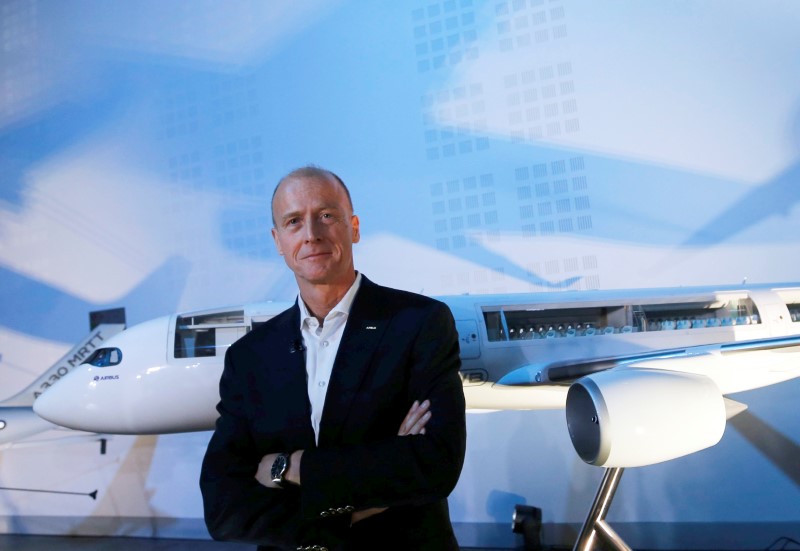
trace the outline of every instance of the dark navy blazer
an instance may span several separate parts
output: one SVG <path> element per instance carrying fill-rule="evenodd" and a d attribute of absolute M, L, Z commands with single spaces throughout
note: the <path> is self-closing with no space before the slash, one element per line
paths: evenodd
<path fill-rule="evenodd" d="M 455 486 L 463 464 L 466 437 L 464 396 L 458 371 L 460 366 L 457 334 L 451 312 L 443 303 L 418 295 L 375 285 L 364 276 L 352 306 L 333 367 L 322 416 L 318 446 L 311 424 L 298 304 L 245 335 L 228 349 L 220 385 L 219 418 L 204 459 L 200 481 L 208 530 L 215 539 L 252 542 L 264 549 L 294 549 L 317 546 L 333 549 L 457 549 L 445 499 Z M 268 489 L 254 479 L 260 459 L 268 453 L 289 452 L 303 448 L 300 488 Z M 414 400 L 430 399 L 432 416 L 423 435 L 399 437 L 396 432 Z M 350 512 L 373 507 L 390 507 L 387 511 L 350 526 Z"/>

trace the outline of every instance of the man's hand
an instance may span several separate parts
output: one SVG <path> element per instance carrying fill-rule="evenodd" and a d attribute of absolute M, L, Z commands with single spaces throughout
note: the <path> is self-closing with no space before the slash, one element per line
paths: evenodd
<path fill-rule="evenodd" d="M 402 423 L 398 431 L 398 436 L 417 435 L 425 435 L 425 426 L 432 416 L 429 410 L 430 404 L 429 400 L 425 400 L 421 404 L 417 401 L 414 402 Z M 354 512 L 351 515 L 351 525 L 387 510 L 387 507 L 377 507 Z"/>

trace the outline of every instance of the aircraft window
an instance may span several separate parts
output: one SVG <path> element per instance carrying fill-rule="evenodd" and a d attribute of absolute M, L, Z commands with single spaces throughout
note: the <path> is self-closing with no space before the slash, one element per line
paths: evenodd
<path fill-rule="evenodd" d="M 203 329 L 180 329 L 176 330 L 175 339 L 175 348 L 174 352 L 176 358 L 207 357 L 214 357 L 216 354 L 216 331 L 213 327 Z"/>
<path fill-rule="evenodd" d="M 636 306 L 634 310 L 635 321 L 641 330 L 652 331 L 683 329 L 699 329 L 713 327 L 727 327 L 741 325 L 752 325 L 760 323 L 760 318 L 757 308 L 750 298 L 736 298 L 725 301 L 724 297 L 719 300 L 715 298 L 707 301 L 701 301 L 682 303 L 670 303 Z"/>
<path fill-rule="evenodd" d="M 548 309 L 543 308 L 511 310 L 503 309 L 484 311 L 484 317 L 489 341 L 527 340 L 587 336 L 622 332 L 623 327 L 631 325 L 626 322 L 626 307 L 603 307 Z M 636 330 L 631 326 L 630 331 Z"/>
<path fill-rule="evenodd" d="M 731 326 L 760 324 L 760 318 L 757 308 L 751 299 L 742 296 L 737 298 L 721 297 L 711 297 L 707 300 L 640 305 L 630 303 L 580 307 L 562 308 L 511 306 L 496 306 L 485 309 L 483 314 L 489 342 L 514 340 L 555 339 L 565 337 L 620 335 L 651 331 L 690 330 Z M 800 322 L 800 302 L 790 306 L 794 321 Z"/>
<path fill-rule="evenodd" d="M 503 326 L 503 321 L 502 319 L 503 315 L 502 311 L 492 311 L 488 312 L 484 312 L 484 318 L 487 328 L 488 338 L 490 342 L 497 341 L 503 341 L 508 340 Z"/>
<path fill-rule="evenodd" d="M 183 327 L 203 325 L 212 325 L 216 326 L 232 324 L 244 324 L 244 310 L 236 310 L 238 311 L 218 312 L 195 314 L 180 315 L 177 319 L 177 326 L 183 328 Z"/>
<path fill-rule="evenodd" d="M 800 293 L 796 290 L 786 290 L 784 291 L 779 291 L 778 293 L 786 305 L 789 311 L 792 322 L 800 322 Z"/>
<path fill-rule="evenodd" d="M 787 303 L 786 305 L 789 312 L 791 321 L 794 322 L 800 322 L 800 304 Z"/>
<path fill-rule="evenodd" d="M 122 354 L 118 348 L 99 348 L 86 360 L 82 363 L 92 365 L 96 367 L 105 367 L 117 365 L 121 362 Z"/>
<path fill-rule="evenodd" d="M 209 357 L 223 356 L 227 348 L 247 332 L 247 327 L 243 325 L 226 325 L 228 326 L 207 327 L 201 326 L 177 328 L 175 336 L 174 354 L 176 358 Z"/>
<path fill-rule="evenodd" d="M 198 313 L 178 316 L 176 323 L 174 350 L 174 358 L 213 357 L 218 355 L 217 351 L 218 347 L 224 349 L 246 332 L 243 309 L 234 311 Z"/>

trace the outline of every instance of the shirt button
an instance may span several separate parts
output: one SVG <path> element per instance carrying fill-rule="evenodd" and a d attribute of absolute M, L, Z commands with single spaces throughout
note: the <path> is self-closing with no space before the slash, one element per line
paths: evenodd
<path fill-rule="evenodd" d="M 324 381 L 319 381 L 318 384 L 319 387 L 323 387 L 326 386 L 326 382 Z"/>
<path fill-rule="evenodd" d="M 322 341 L 321 346 L 325 347 L 329 346 L 329 342 L 327 341 Z"/>

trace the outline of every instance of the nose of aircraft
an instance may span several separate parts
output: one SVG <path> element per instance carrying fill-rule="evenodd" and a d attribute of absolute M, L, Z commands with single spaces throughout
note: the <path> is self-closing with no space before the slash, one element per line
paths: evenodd
<path fill-rule="evenodd" d="M 163 317 L 128 328 L 108 340 L 89 357 L 87 361 L 75 367 L 66 375 L 57 381 L 34 401 L 33 409 L 41 418 L 65 427 L 85 431 L 124 434 L 143 432 L 148 416 L 153 414 L 140 400 L 147 395 L 146 380 L 148 376 L 166 367 L 170 317 Z"/>

